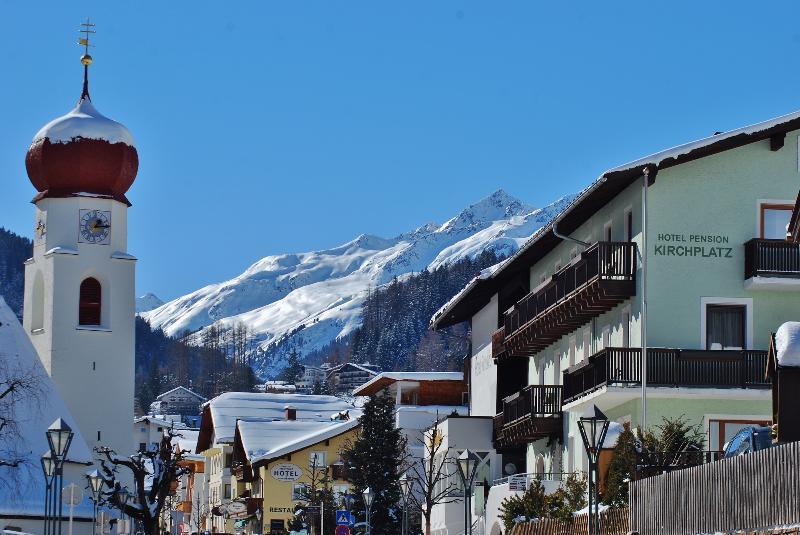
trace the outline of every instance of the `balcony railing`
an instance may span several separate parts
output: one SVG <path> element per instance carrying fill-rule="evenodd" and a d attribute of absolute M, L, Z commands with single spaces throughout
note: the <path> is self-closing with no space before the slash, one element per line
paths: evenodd
<path fill-rule="evenodd" d="M 532 291 L 505 314 L 503 332 L 495 331 L 493 338 L 493 348 L 503 352 L 492 355 L 496 358 L 508 356 L 529 356 L 543 349 L 565 335 L 635 294 L 636 246 L 630 242 L 598 242 L 586 249 L 568 265 Z"/>
<path fill-rule="evenodd" d="M 519 392 L 503 399 L 503 411 L 494 418 L 494 424 L 496 441 L 499 447 L 506 447 L 523 444 L 537 439 L 560 434 L 561 430 L 561 404 L 562 387 L 558 385 L 531 385 L 524 388 Z"/>
<path fill-rule="evenodd" d="M 756 276 L 773 277 L 800 278 L 800 243 L 795 243 L 779 240 L 753 239 L 745 243 L 745 261 L 744 276 L 745 280 Z"/>
<path fill-rule="evenodd" d="M 694 350 L 659 348 L 649 348 L 647 352 L 647 386 L 726 388 L 768 388 L 771 382 L 765 376 L 767 352 L 760 350 Z M 604 386 L 641 384 L 641 348 L 607 348 L 589 357 L 587 361 L 565 371 L 563 375 L 564 385 L 563 399 L 566 404 Z"/>

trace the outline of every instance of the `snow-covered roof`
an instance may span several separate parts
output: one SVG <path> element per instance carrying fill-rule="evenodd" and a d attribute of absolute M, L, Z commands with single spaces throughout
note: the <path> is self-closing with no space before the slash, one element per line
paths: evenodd
<path fill-rule="evenodd" d="M 177 444 L 180 450 L 190 452 L 187 456 L 191 458 L 192 457 L 191 452 L 196 452 L 195 451 L 199 434 L 199 429 L 192 429 L 187 428 L 183 429 L 176 429 L 177 436 L 173 440 L 173 444 Z"/>
<path fill-rule="evenodd" d="M 651 168 L 651 177 L 654 178 L 659 169 L 670 167 L 768 138 L 789 131 L 800 128 L 800 110 L 782 116 L 707 137 L 663 150 L 607 170 L 566 205 L 556 217 L 537 231 L 511 256 L 499 264 L 475 277 L 432 316 L 430 324 L 433 329 L 466 320 L 470 311 L 455 311 L 463 303 L 468 302 L 468 297 L 479 290 L 484 299 L 477 300 L 482 303 L 496 291 L 494 282 L 502 277 L 507 269 L 521 257 L 526 255 L 545 238 L 551 236 L 554 223 L 572 215 L 573 211 L 594 199 L 599 208 L 624 189 L 624 185 L 637 176 L 641 176 L 644 167 Z M 551 248 L 561 241 L 559 237 L 543 245 L 545 249 Z M 585 213 L 575 218 L 586 217 L 586 213 L 592 214 L 594 210 L 578 210 Z"/>
<path fill-rule="evenodd" d="M 165 415 L 147 415 L 133 419 L 135 424 L 144 423 L 149 423 L 168 428 L 173 427 L 176 429 L 181 429 L 188 428 L 188 426 L 178 419 L 173 420 L 165 418 Z"/>
<path fill-rule="evenodd" d="M 345 421 L 303 421 L 281 420 L 239 420 L 237 432 L 249 464 L 263 463 L 308 447 L 346 432 L 360 425 L 355 417 Z"/>
<path fill-rule="evenodd" d="M 782 367 L 800 367 L 800 322 L 793 321 L 782 324 L 775 333 L 775 349 L 777 364 Z"/>
<path fill-rule="evenodd" d="M 198 442 L 198 448 L 212 446 L 210 442 L 212 434 L 216 443 L 231 443 L 234 438 L 237 419 L 281 419 L 285 418 L 285 406 L 290 405 L 296 409 L 296 419 L 300 421 L 330 421 L 330 417 L 344 411 L 350 410 L 353 417 L 357 417 L 361 414 L 349 403 L 335 396 L 298 394 L 229 392 L 220 395 L 205 403 L 201 425 L 201 435 Z"/>
<path fill-rule="evenodd" d="M 11 310 L 0 295 L 0 382 L 28 375 L 38 382 L 36 397 L 23 395 L 12 406 L 0 406 L 4 416 L 10 416 L 18 425 L 20 434 L 14 445 L 27 464 L 16 468 L 0 466 L 0 516 L 29 515 L 42 515 L 44 508 L 44 479 L 40 463 L 41 454 L 49 449 L 45 433 L 48 427 L 58 418 L 62 418 L 72 429 L 74 434 L 68 455 L 69 462 L 87 465 L 93 461 L 90 449 L 78 430 L 78 426 L 43 366 L 28 336 Z M 81 516 L 90 511 L 86 501 L 79 509 Z"/>
<path fill-rule="evenodd" d="M 402 381 L 427 382 L 432 381 L 464 381 L 463 372 L 382 372 L 371 379 L 353 391 L 353 395 L 360 396 L 365 396 L 373 394 L 397 382 Z"/>
<path fill-rule="evenodd" d="M 75 138 L 81 138 L 103 140 L 113 144 L 121 142 L 130 146 L 135 147 L 134 139 L 128 129 L 121 124 L 104 116 L 96 109 L 88 98 L 84 98 L 68 113 L 51 121 L 41 128 L 34 137 L 33 142 L 46 138 L 52 143 L 66 143 Z"/>
<path fill-rule="evenodd" d="M 199 399 L 199 400 L 206 401 L 206 398 L 187 388 L 182 386 L 178 386 L 157 396 L 156 399 L 161 400 L 166 396 L 177 392 L 182 391 L 191 395 Z"/>

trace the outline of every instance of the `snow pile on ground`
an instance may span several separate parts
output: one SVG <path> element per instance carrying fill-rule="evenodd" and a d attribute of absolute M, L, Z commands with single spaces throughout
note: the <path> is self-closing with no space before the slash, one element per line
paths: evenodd
<path fill-rule="evenodd" d="M 241 323 L 250 327 L 262 356 L 256 355 L 255 370 L 262 378 L 270 378 L 284 367 L 287 354 L 273 353 L 277 343 L 290 340 L 305 353 L 319 349 L 360 326 L 363 297 L 368 289 L 388 283 L 394 278 L 444 265 L 491 250 L 507 255 L 517 250 L 531 235 L 554 217 L 574 196 L 565 197 L 542 209 L 535 209 L 500 190 L 469 207 L 442 225 L 429 224 L 391 239 L 363 235 L 350 242 L 328 250 L 265 257 L 231 280 L 210 285 L 141 314 L 155 328 L 161 328 L 169 335 L 198 331 L 212 325 L 229 328 Z"/>
<path fill-rule="evenodd" d="M 780 326 L 775 334 L 775 347 L 777 362 L 779 366 L 786 367 L 800 367 L 800 322 L 786 322 Z"/>

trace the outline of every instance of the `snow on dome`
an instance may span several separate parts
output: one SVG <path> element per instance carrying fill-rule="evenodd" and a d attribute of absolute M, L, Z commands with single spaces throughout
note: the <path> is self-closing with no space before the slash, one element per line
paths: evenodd
<path fill-rule="evenodd" d="M 125 126 L 104 116 L 96 109 L 88 98 L 83 98 L 70 112 L 47 123 L 33 138 L 34 143 L 41 139 L 49 139 L 51 143 L 67 143 L 77 138 L 104 140 L 110 143 L 124 143 L 135 148 L 133 136 Z"/>
<path fill-rule="evenodd" d="M 786 367 L 800 367 L 800 322 L 786 322 L 780 326 L 775 334 L 775 347 L 777 362 L 779 366 Z"/>

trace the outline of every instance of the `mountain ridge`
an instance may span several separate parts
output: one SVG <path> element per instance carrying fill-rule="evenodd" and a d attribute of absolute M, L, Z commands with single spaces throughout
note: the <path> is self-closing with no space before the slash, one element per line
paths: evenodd
<path fill-rule="evenodd" d="M 445 266 L 464 258 L 474 258 L 489 249 L 501 258 L 510 255 L 537 230 L 553 218 L 574 196 L 565 196 L 542 208 L 535 208 L 500 189 L 467 207 L 443 223 L 427 223 L 393 238 L 362 234 L 350 241 L 325 250 L 267 256 L 250 265 L 243 273 L 226 281 L 208 285 L 141 314 L 153 326 L 173 336 L 190 332 L 198 344 L 208 328 L 228 329 L 245 324 L 254 339 L 253 364 L 257 373 L 263 377 L 274 377 L 284 366 L 289 348 L 304 353 L 314 351 L 352 332 L 361 323 L 361 306 L 367 291 L 414 273 Z"/>

